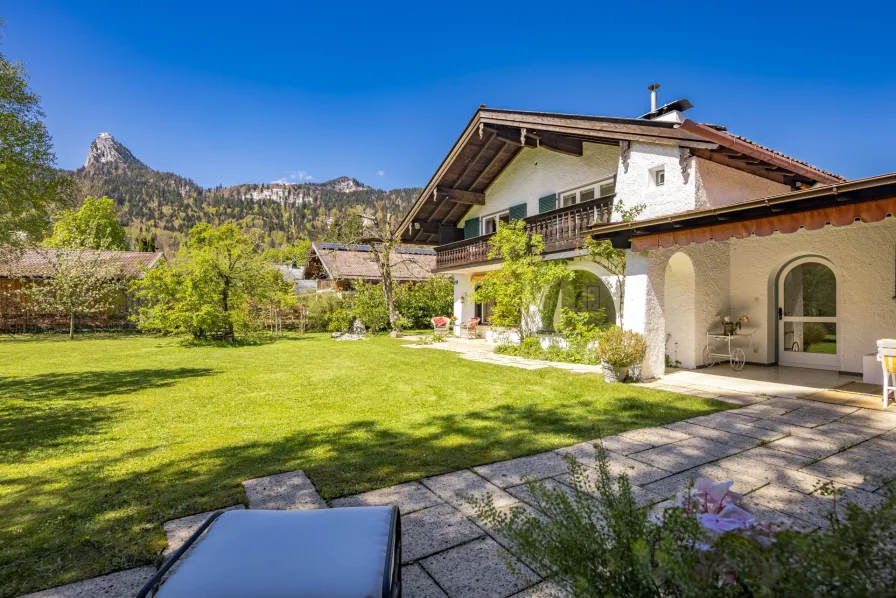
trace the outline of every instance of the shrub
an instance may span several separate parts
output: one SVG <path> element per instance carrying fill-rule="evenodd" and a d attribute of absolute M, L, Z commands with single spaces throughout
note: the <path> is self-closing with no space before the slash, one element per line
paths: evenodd
<path fill-rule="evenodd" d="M 827 334 L 827 330 L 822 324 L 814 322 L 803 323 L 803 351 L 807 351 L 811 345 L 823 342 Z"/>
<path fill-rule="evenodd" d="M 601 330 L 594 322 L 594 314 L 586 312 L 576 312 L 564 307 L 561 311 L 561 317 L 558 332 L 567 343 L 569 351 L 578 356 L 583 363 L 594 363 L 598 362 L 597 345 L 601 335 Z M 605 309 L 598 310 L 605 314 Z"/>
<path fill-rule="evenodd" d="M 647 509 L 639 506 L 627 475 L 611 476 L 606 451 L 597 444 L 597 475 L 570 459 L 570 488 L 563 490 L 537 482 L 529 484 L 532 504 L 539 513 L 516 506 L 507 511 L 497 509 L 490 498 L 471 500 L 479 518 L 508 541 L 514 554 L 576 597 L 632 596 L 656 597 L 843 596 L 849 597 L 893 595 L 896 570 L 892 565 L 896 552 L 896 492 L 888 488 L 880 505 L 866 511 L 853 504 L 834 508 L 827 516 L 827 527 L 808 533 L 762 525 L 735 526 L 729 531 L 710 532 L 699 509 L 669 507 L 657 518 L 650 517 Z"/>
<path fill-rule="evenodd" d="M 599 355 L 602 361 L 614 367 L 630 367 L 641 363 L 646 355 L 647 343 L 643 336 L 635 332 L 621 329 L 616 325 L 602 333 L 598 349 Z"/>
<path fill-rule="evenodd" d="M 408 328 L 414 328 L 423 329 L 431 326 L 431 318 L 438 316 L 448 316 L 453 311 L 453 289 L 454 285 L 452 279 L 442 276 L 435 276 L 416 283 L 405 283 L 396 286 L 394 294 L 396 308 L 401 315 L 409 321 Z"/>
<path fill-rule="evenodd" d="M 308 293 L 300 298 L 306 307 L 306 330 L 311 332 L 334 331 L 342 331 L 340 330 L 331 330 L 330 325 L 331 320 L 334 316 L 330 315 L 335 311 L 344 309 L 350 304 L 347 300 L 340 297 L 335 293 L 328 292 L 326 293 Z"/>
<path fill-rule="evenodd" d="M 370 332 L 377 332 L 389 328 L 389 314 L 383 290 L 380 286 L 362 281 L 356 281 L 353 287 L 355 291 L 352 297 L 352 310 L 354 317 L 358 318 Z"/>
<path fill-rule="evenodd" d="M 351 310 L 345 307 L 341 307 L 326 314 L 326 320 L 327 324 L 326 329 L 330 332 L 345 332 L 349 330 L 354 322 L 354 318 Z"/>

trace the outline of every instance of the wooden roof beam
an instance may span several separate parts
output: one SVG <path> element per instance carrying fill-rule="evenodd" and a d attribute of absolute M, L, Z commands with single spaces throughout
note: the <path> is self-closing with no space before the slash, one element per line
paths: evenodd
<path fill-rule="evenodd" d="M 470 159 L 466 164 L 459 175 L 454 180 L 451 186 L 456 188 L 468 172 L 471 166 L 477 162 L 492 141 L 497 135 L 497 131 L 493 131 L 485 141 L 482 146 Z"/>
<path fill-rule="evenodd" d="M 436 192 L 436 197 L 445 197 L 449 200 L 458 203 L 470 205 L 485 205 L 485 194 L 476 192 L 450 188 L 448 187 L 437 187 Z"/>
<path fill-rule="evenodd" d="M 579 139 L 575 139 L 549 133 L 540 133 L 536 136 L 540 139 L 540 146 L 552 151 L 572 156 L 579 157 L 583 156 L 583 141 Z"/>
<path fill-rule="evenodd" d="M 499 159 L 508 145 L 508 142 L 502 142 L 501 146 L 486 166 L 481 170 L 479 174 L 476 178 L 468 187 L 468 189 L 473 189 L 479 182 L 492 165 Z"/>

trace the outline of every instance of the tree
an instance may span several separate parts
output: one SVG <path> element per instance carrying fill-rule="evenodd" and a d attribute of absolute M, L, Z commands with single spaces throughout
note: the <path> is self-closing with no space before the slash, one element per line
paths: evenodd
<path fill-rule="evenodd" d="M 29 89 L 25 68 L 20 61 L 11 62 L 0 52 L 0 247 L 19 247 L 42 238 L 47 228 L 51 214 L 68 204 L 72 188 L 71 181 L 56 171 L 51 138 L 42 121 L 44 115 L 40 107 L 40 98 Z M 0 17 L 0 30 L 6 25 Z"/>
<path fill-rule="evenodd" d="M 396 266 L 417 261 L 413 254 L 401 254 L 394 251 L 402 244 L 401 233 L 390 216 L 381 214 L 372 216 L 361 213 L 355 213 L 342 220 L 339 227 L 331 227 L 329 238 L 336 242 L 347 244 L 363 243 L 369 246 L 380 276 L 382 289 L 388 310 L 389 327 L 393 333 L 400 333 L 402 317 L 395 304 L 395 286 L 392 272 Z"/>
<path fill-rule="evenodd" d="M 141 235 L 136 238 L 137 246 L 137 251 L 144 252 L 156 252 L 156 239 L 155 235 Z"/>
<path fill-rule="evenodd" d="M 233 225 L 223 225 L 219 229 L 207 224 L 197 224 L 190 232 L 189 242 L 183 245 L 171 263 L 164 263 L 150 271 L 133 285 L 136 293 L 146 303 L 139 308 L 136 319 L 141 330 L 157 330 L 172 334 L 187 333 L 198 339 L 218 337 L 228 340 L 234 338 L 236 332 L 247 332 L 257 327 L 261 306 L 279 305 L 291 288 L 278 271 L 268 266 L 262 255 L 259 244 Z"/>
<path fill-rule="evenodd" d="M 619 299 L 618 322 L 619 326 L 623 327 L 626 274 L 626 250 L 614 248 L 608 239 L 598 241 L 591 237 L 587 237 L 584 247 L 588 252 L 590 259 L 608 271 L 616 279 L 616 287 Z M 620 218 L 622 222 L 630 222 L 636 219 L 646 207 L 644 204 L 639 204 L 627 210 L 621 202 L 614 206 L 613 210 Z"/>
<path fill-rule="evenodd" d="M 567 270 L 563 260 L 544 261 L 542 257 L 544 242 L 541 235 L 528 233 L 523 220 L 516 220 L 507 224 L 501 223 L 495 235 L 490 240 L 489 259 L 502 259 L 500 269 L 488 273 L 474 292 L 475 302 L 482 303 L 493 301 L 495 305 L 490 322 L 500 326 L 518 326 L 521 339 L 534 336 L 538 329 L 540 321 L 540 307 L 552 287 L 572 277 L 572 271 Z"/>
<path fill-rule="evenodd" d="M 106 196 L 96 199 L 89 195 L 78 210 L 64 210 L 56 218 L 51 236 L 44 243 L 45 247 L 102 250 L 126 250 L 127 246 L 125 229 L 120 224 L 113 200 Z"/>
<path fill-rule="evenodd" d="M 25 291 L 32 311 L 67 314 L 69 320 L 69 338 L 73 338 L 75 320 L 76 316 L 103 312 L 112 309 L 122 300 L 127 289 L 127 283 L 120 265 L 103 252 L 76 249 L 48 252 L 46 258 L 51 267 L 52 275 L 47 280 L 35 283 Z"/>

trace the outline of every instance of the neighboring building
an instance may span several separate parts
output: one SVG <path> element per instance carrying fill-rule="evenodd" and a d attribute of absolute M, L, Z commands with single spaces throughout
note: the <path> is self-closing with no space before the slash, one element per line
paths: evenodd
<path fill-rule="evenodd" d="M 34 313 L 28 309 L 27 298 L 23 293 L 28 287 L 53 278 L 55 271 L 55 263 L 66 254 L 77 254 L 85 265 L 94 266 L 99 264 L 127 278 L 135 278 L 165 259 L 162 252 L 101 251 L 54 249 L 43 248 L 18 252 L 14 252 L 0 262 L 0 330 L 21 332 L 49 328 L 68 328 L 67 316 L 56 314 Z M 117 308 L 107 313 L 92 315 L 78 320 L 77 328 L 125 327 L 133 325 L 127 319 L 133 308 L 133 296 L 124 296 Z"/>
<path fill-rule="evenodd" d="M 315 280 L 305 280 L 304 275 L 305 267 L 299 267 L 283 265 L 276 265 L 273 267 L 280 271 L 286 281 L 293 285 L 293 289 L 296 294 L 300 294 L 317 290 L 317 285 Z"/>
<path fill-rule="evenodd" d="M 370 245 L 349 245 L 334 243 L 312 243 L 308 261 L 304 271 L 304 279 L 309 280 L 317 280 L 317 290 L 347 290 L 355 280 L 377 283 L 382 281 Z M 393 251 L 391 256 L 392 274 L 395 282 L 417 282 L 431 277 L 436 261 L 436 251 L 425 248 L 402 247 Z"/>
<path fill-rule="evenodd" d="M 530 231 L 545 236 L 545 259 L 566 259 L 577 279 L 561 291 L 554 317 L 564 305 L 585 311 L 604 308 L 610 320 L 619 322 L 619 294 L 615 277 L 587 257 L 581 247 L 587 237 L 607 238 L 628 252 L 623 326 L 645 334 L 651 347 L 641 373 L 647 378 L 663 373 L 665 354 L 689 369 L 702 365 L 708 330 L 722 329 L 715 317 L 749 315 L 752 346 L 743 345 L 747 362 L 812 367 L 859 373 L 877 338 L 896 336 L 896 218 L 896 174 L 853 182 L 729 133 L 724 127 L 695 123 L 684 114 L 692 104 L 683 99 L 656 109 L 655 98 L 650 112 L 638 118 L 599 117 L 489 109 L 482 105 L 400 224 L 406 242 L 436 245 L 436 271 L 455 278 L 455 314 L 463 320 L 476 316 L 488 323 L 490 305 L 476 305 L 469 299 L 479 277 L 501 264 L 487 258 L 489 239 L 499 222 L 523 218 Z M 637 221 L 623 224 L 613 207 L 645 206 Z M 542 329 L 552 330 L 551 314 L 543 314 Z"/>

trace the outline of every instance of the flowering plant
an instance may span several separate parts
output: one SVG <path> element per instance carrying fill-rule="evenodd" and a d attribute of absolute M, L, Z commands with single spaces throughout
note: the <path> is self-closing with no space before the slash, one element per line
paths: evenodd
<path fill-rule="evenodd" d="M 732 334 L 736 330 L 740 330 L 744 324 L 750 323 L 750 319 L 747 315 L 743 314 L 738 318 L 733 321 L 730 315 L 722 316 L 717 314 L 714 319 L 717 322 L 721 321 L 727 334 Z"/>
<path fill-rule="evenodd" d="M 453 314 L 449 316 L 449 320 L 452 324 L 457 321 L 457 316 Z"/>

